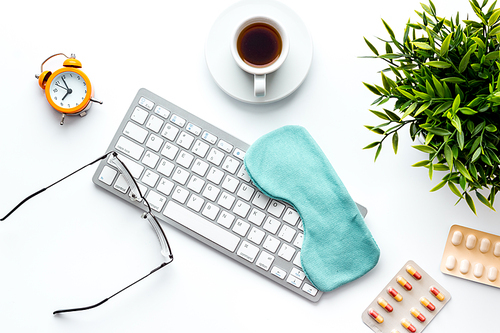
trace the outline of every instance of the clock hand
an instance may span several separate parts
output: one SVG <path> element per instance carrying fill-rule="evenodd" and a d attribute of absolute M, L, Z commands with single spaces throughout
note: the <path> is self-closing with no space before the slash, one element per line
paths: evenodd
<path fill-rule="evenodd" d="M 68 90 L 68 89 L 61 86 L 57 84 L 55 85 L 63 89 Z"/>
<path fill-rule="evenodd" d="M 62 99 L 63 101 L 67 96 L 69 93 L 70 95 L 70 90 L 69 92 L 68 90 Z"/>
<path fill-rule="evenodd" d="M 66 87 L 66 89 L 70 89 L 69 88 L 65 81 L 63 77 L 61 77 L 61 78 L 64 83 Z"/>

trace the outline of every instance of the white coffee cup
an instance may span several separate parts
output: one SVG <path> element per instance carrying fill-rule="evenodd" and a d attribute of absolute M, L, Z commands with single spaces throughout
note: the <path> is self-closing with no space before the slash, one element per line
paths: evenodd
<path fill-rule="evenodd" d="M 232 35 L 231 44 L 231 51 L 234 59 L 239 67 L 246 72 L 254 75 L 254 95 L 257 97 L 262 97 L 266 95 L 266 75 L 274 72 L 279 69 L 286 59 L 289 51 L 289 41 L 288 36 L 282 25 L 274 19 L 263 16 L 252 16 L 244 20 L 237 27 Z"/>

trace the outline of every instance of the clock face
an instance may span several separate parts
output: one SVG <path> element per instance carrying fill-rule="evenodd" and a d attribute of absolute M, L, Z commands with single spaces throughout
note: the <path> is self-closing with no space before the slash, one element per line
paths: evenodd
<path fill-rule="evenodd" d="M 56 75 L 51 81 L 49 90 L 50 98 L 56 106 L 62 109 L 74 109 L 83 103 L 87 94 L 87 88 L 88 84 L 82 76 L 76 72 L 64 71 Z"/>

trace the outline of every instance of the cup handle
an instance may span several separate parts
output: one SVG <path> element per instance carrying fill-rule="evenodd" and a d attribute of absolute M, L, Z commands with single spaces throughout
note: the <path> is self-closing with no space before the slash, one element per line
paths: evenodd
<path fill-rule="evenodd" d="M 255 97 L 262 97 L 266 96 L 266 74 L 262 74 L 264 75 L 254 75 L 254 93 Z"/>

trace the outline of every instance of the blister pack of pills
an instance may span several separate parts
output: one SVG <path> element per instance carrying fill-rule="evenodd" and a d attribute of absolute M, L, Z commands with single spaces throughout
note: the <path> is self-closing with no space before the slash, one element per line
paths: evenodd
<path fill-rule="evenodd" d="M 477 282 L 500 288 L 500 279 L 499 275 L 500 265 L 500 236 L 457 225 L 453 225 L 450 229 L 440 267 L 442 272 L 446 274 Z"/>
<path fill-rule="evenodd" d="M 410 260 L 404 265 L 370 304 L 365 310 L 362 315 L 363 322 L 375 332 L 380 333 L 421 332 L 443 308 L 447 302 L 451 299 L 451 294 L 439 284 L 419 266 L 415 262 Z"/>

